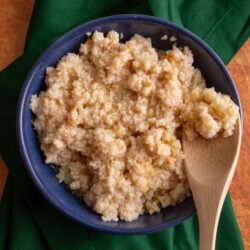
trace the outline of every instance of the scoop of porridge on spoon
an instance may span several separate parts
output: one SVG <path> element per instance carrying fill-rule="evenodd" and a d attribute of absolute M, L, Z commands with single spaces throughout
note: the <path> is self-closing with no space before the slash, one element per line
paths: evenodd
<path fill-rule="evenodd" d="M 215 245 L 217 229 L 219 219 L 223 203 L 230 184 L 236 167 L 239 155 L 242 133 L 240 118 L 238 117 L 234 133 L 232 136 L 226 138 L 221 136 L 215 139 L 209 140 L 202 137 L 201 136 L 192 141 L 189 141 L 183 137 L 183 149 L 185 156 L 185 168 L 195 203 L 198 216 L 200 230 L 200 235 L 199 250 L 211 250 L 215 249 Z"/>

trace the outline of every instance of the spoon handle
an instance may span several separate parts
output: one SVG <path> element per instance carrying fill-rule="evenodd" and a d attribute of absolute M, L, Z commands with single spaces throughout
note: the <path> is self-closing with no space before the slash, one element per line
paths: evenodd
<path fill-rule="evenodd" d="M 223 204 L 226 195 L 227 189 L 223 188 L 221 189 L 218 184 L 214 188 L 208 187 L 203 187 L 205 186 L 199 188 L 200 192 L 196 192 L 195 203 L 200 203 L 197 207 L 197 211 L 199 223 L 199 232 L 200 236 L 199 247 L 200 250 L 214 250 L 215 248 L 216 237 L 218 224 Z"/>

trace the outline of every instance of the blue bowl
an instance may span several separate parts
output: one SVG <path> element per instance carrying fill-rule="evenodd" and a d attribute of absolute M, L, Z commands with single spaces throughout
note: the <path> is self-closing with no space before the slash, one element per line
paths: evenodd
<path fill-rule="evenodd" d="M 189 31 L 173 23 L 159 18 L 142 15 L 117 15 L 98 19 L 94 21 L 81 25 L 77 27 L 63 36 L 47 49 L 34 65 L 27 77 L 19 97 L 17 112 L 17 135 L 21 154 L 26 167 L 33 181 L 45 198 L 56 208 L 64 214 L 77 222 L 97 230 L 111 233 L 124 234 L 142 234 L 156 232 L 177 225 L 196 213 L 193 199 L 189 198 L 177 206 L 165 208 L 159 213 L 151 215 L 146 214 L 141 216 L 136 220 L 132 222 L 106 222 L 102 221 L 100 216 L 78 199 L 62 184 L 60 184 L 55 176 L 54 170 L 45 164 L 44 156 L 40 148 L 36 133 L 33 128 L 31 121 L 33 117 L 29 107 L 30 99 L 32 95 L 40 92 L 44 87 L 44 79 L 46 67 L 55 65 L 61 57 L 69 52 L 73 52 L 79 50 L 79 45 L 87 39 L 86 32 L 100 31 L 105 32 L 113 30 L 123 34 L 123 41 L 127 40 L 136 33 L 152 39 L 153 46 L 158 49 L 168 49 L 172 46 L 170 41 L 161 40 L 162 35 L 175 36 L 177 39 L 177 46 L 188 45 L 193 52 L 195 65 L 201 70 L 209 86 L 214 86 L 217 91 L 220 91 L 231 96 L 232 100 L 241 108 L 239 97 L 235 86 L 224 64 L 210 47 L 204 42 Z"/>

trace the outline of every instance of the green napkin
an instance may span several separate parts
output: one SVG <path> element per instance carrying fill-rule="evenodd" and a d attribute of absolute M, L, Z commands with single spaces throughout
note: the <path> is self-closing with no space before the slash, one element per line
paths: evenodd
<path fill-rule="evenodd" d="M 26 172 L 19 154 L 15 132 L 15 125 L 16 105 L 19 91 L 30 68 L 39 55 L 54 41 L 63 34 L 77 25 L 96 18 L 113 14 L 130 13 L 140 13 L 158 16 L 175 22 L 188 28 L 210 44 L 226 64 L 249 36 L 249 0 L 225 0 L 221 1 L 211 0 L 150 0 L 146 1 L 134 0 L 98 0 L 94 1 L 88 0 L 37 0 L 34 11 L 24 54 L 5 70 L 0 73 L 0 152 L 7 164 L 10 171 L 4 195 L 0 205 L 0 249 L 60 249 L 82 249 L 93 250 L 102 249 L 112 250 L 135 249 L 139 250 L 156 249 L 185 250 L 198 248 L 198 225 L 196 215 L 177 226 L 161 232 L 148 235 L 132 236 L 122 236 L 106 234 L 92 230 L 77 224 L 62 215 L 43 198 L 34 186 Z M 216 248 L 223 250 L 233 250 L 244 249 L 231 204 L 230 197 L 226 197 L 220 221 L 217 239 Z"/>

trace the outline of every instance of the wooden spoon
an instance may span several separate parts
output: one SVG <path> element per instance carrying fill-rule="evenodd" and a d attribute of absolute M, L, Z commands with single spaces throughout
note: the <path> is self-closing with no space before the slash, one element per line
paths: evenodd
<path fill-rule="evenodd" d="M 219 137 L 215 139 L 206 139 L 199 137 L 192 141 L 188 141 L 183 137 L 183 147 L 185 158 L 184 162 L 189 183 L 191 188 L 197 212 L 199 223 L 199 231 L 200 235 L 199 248 L 201 250 L 214 250 L 218 223 L 223 203 L 234 173 L 239 155 L 242 133 L 240 118 L 238 118 L 234 133 L 232 136 L 226 138 L 222 137 Z"/>

